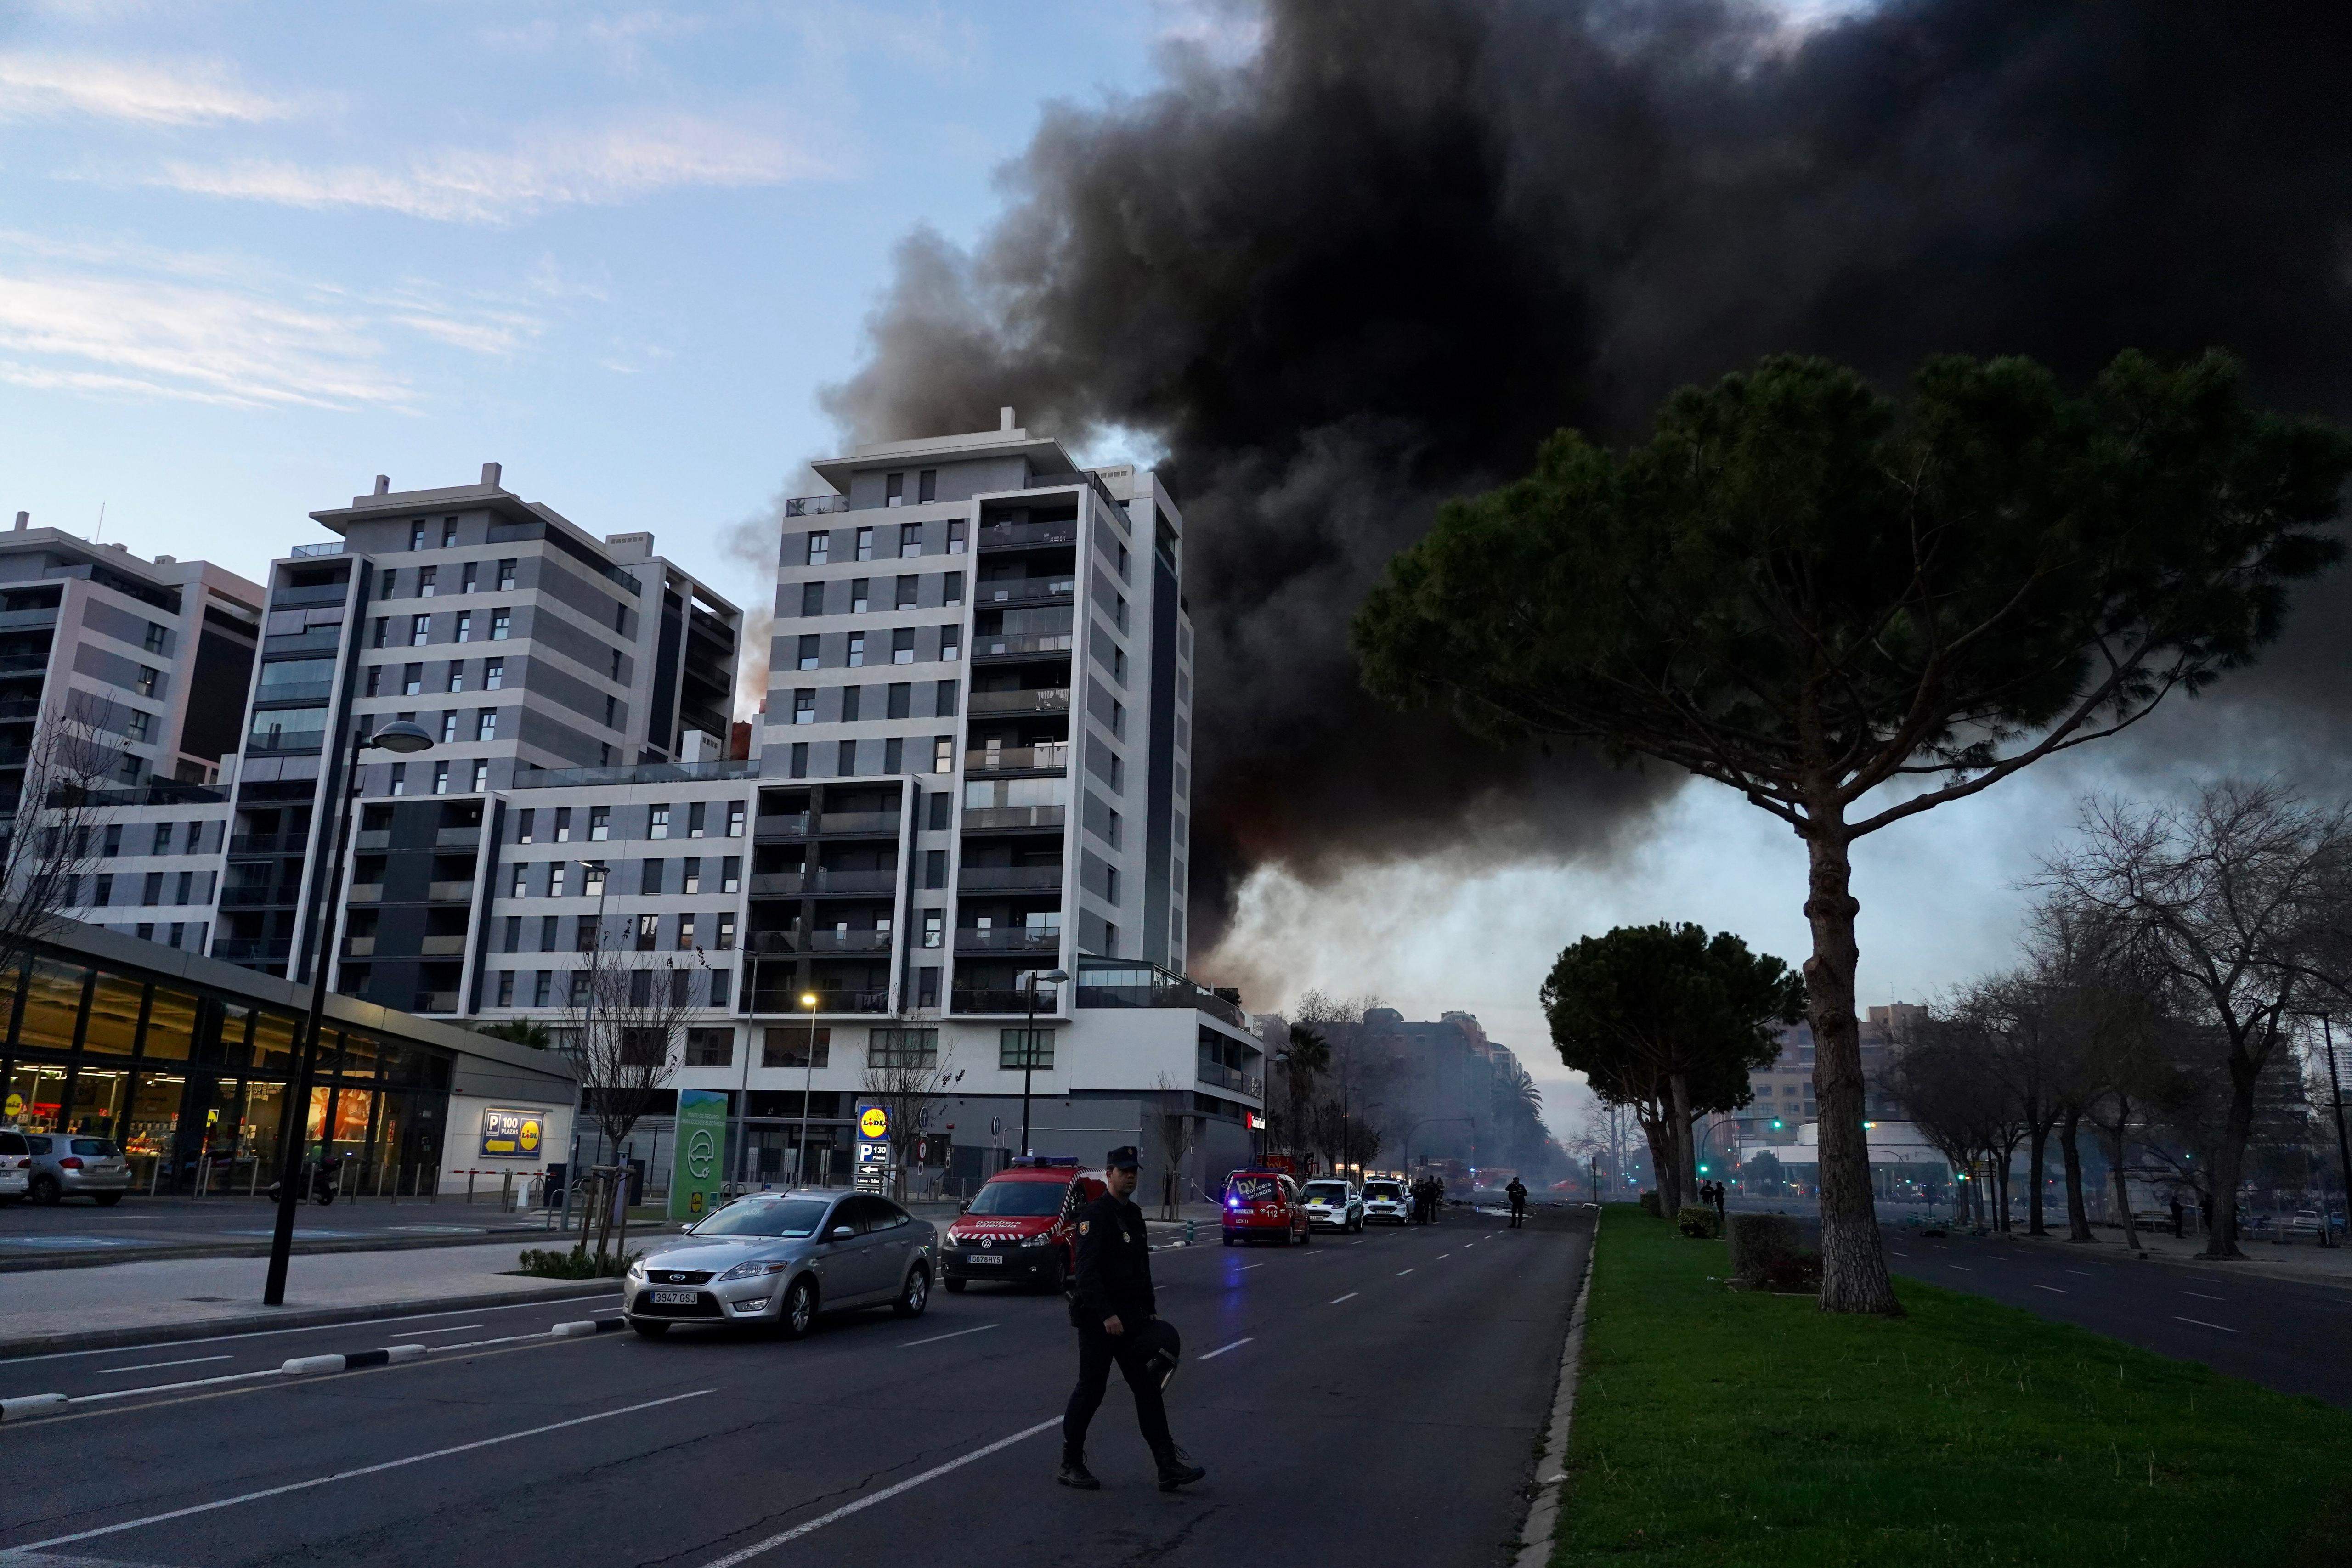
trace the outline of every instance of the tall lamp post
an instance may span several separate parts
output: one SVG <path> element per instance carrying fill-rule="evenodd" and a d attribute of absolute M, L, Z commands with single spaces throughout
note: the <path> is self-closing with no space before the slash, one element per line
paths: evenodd
<path fill-rule="evenodd" d="M 804 1057 L 804 1088 L 794 1166 L 794 1187 L 805 1186 L 805 1153 L 807 1145 L 810 1103 L 813 1094 L 813 1079 L 817 1013 L 820 1000 L 818 994 L 812 990 L 802 995 L 798 1000 L 809 1012 L 809 1025 Z M 748 1098 L 748 1051 L 747 1047 L 745 1075 L 746 1093 Z"/>
<path fill-rule="evenodd" d="M 1031 1111 L 1032 1082 L 1035 1055 L 1034 1022 L 1038 1006 L 1037 986 L 1041 979 L 1057 987 L 1070 979 L 1066 971 L 1057 967 L 1043 974 L 1033 970 L 1027 976 L 1027 1019 L 1023 1050 L 1024 1075 L 1022 1130 L 1021 1143 L 1024 1158 L 1034 1158 L 1031 1144 Z"/>
<path fill-rule="evenodd" d="M 2352 1227 L 2352 1140 L 2347 1138 L 2343 1089 L 2332 1038 L 2332 1024 L 2329 1014 L 2322 1012 L 2321 1017 L 2329 1075 L 2332 1105 L 2339 1146 L 2340 1190 L 2346 1205 L 2347 1227 Z M 2323 1240 L 2332 1240 L 2331 1222 L 2326 1211 L 2323 1195 L 2320 1229 Z"/>
<path fill-rule="evenodd" d="M 316 900 L 320 907 L 320 936 L 302 1046 L 280 1130 L 278 1199 L 264 1293 L 265 1305 L 283 1305 L 298 1204 L 300 1200 L 299 1161 L 307 1139 L 308 1113 L 317 1068 L 329 970 L 341 916 L 341 883 L 352 804 L 359 790 L 356 774 L 361 751 L 376 748 L 403 756 L 423 751 L 434 745 L 433 737 L 414 722 L 394 721 L 370 736 L 354 722 L 351 749 L 341 779 L 335 781 L 338 793 L 331 831 L 331 858 Z"/>

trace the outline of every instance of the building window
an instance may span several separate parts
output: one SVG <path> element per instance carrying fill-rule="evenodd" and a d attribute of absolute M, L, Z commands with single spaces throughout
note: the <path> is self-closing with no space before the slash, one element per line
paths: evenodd
<path fill-rule="evenodd" d="M 658 946 L 660 917 L 657 914 L 641 914 L 635 918 L 635 945 L 637 951 L 655 951 Z M 643 975 L 646 971 L 637 971 Z"/>
<path fill-rule="evenodd" d="M 1120 702 L 1113 700 L 1111 704 L 1111 709 L 1109 728 L 1115 737 L 1125 739 L 1124 707 Z"/>
<path fill-rule="evenodd" d="M 762 1031 L 762 1067 L 824 1070 L 829 1066 L 830 1028 L 795 1024 L 765 1028 Z"/>
<path fill-rule="evenodd" d="M 967 545 L 966 524 L 961 520 L 951 520 L 948 526 L 948 553 L 952 554 L 964 553 Z"/>
<path fill-rule="evenodd" d="M 939 775 L 951 774 L 954 769 L 954 740 L 952 737 L 937 737 L 934 741 L 933 773 Z"/>
<path fill-rule="evenodd" d="M 557 808 L 554 813 L 554 829 L 551 841 L 560 842 L 570 841 L 572 808 Z"/>
<path fill-rule="evenodd" d="M 669 835 L 671 807 L 667 804 L 653 804 L 649 810 L 648 838 L 656 840 L 667 839 Z"/>
<path fill-rule="evenodd" d="M 111 903 L 114 876 L 110 873 L 100 873 L 94 878 L 95 891 L 91 901 L 94 905 L 103 907 Z"/>
<path fill-rule="evenodd" d="M 568 862 L 558 861 L 550 862 L 550 873 L 548 897 L 561 897 L 564 895 Z"/>
<path fill-rule="evenodd" d="M 924 885 L 927 890 L 941 890 L 946 886 L 946 879 L 948 854 L 944 850 L 925 851 L 925 879 Z"/>
<path fill-rule="evenodd" d="M 855 559 L 861 561 L 873 559 L 874 530 L 871 527 L 862 527 L 856 529 L 855 543 Z"/>
<path fill-rule="evenodd" d="M 458 543 L 458 519 L 453 517 L 445 519 L 441 542 L 443 548 L 453 548 Z"/>
<path fill-rule="evenodd" d="M 924 966 L 917 970 L 917 1008 L 934 1009 L 940 1005 L 940 968 L 934 966 Z"/>
<path fill-rule="evenodd" d="M 590 807 L 588 835 L 590 841 L 603 841 L 610 839 L 610 819 L 611 808 L 607 806 Z"/>
<path fill-rule="evenodd" d="M 696 947 L 696 916 L 690 913 L 678 915 L 676 946 L 679 951 L 690 951 Z"/>
<path fill-rule="evenodd" d="M 477 590 L 478 562 L 469 561 L 463 564 L 462 570 L 460 592 L 470 593 Z"/>
<path fill-rule="evenodd" d="M 1124 686 L 1127 680 L 1127 656 L 1125 651 L 1115 647 L 1113 651 L 1113 673 L 1115 680 Z"/>
<path fill-rule="evenodd" d="M 728 824 L 726 837 L 738 839 L 743 835 L 746 814 L 745 804 L 740 801 L 728 802 Z"/>
<path fill-rule="evenodd" d="M 178 873 L 175 895 L 173 901 L 174 904 L 184 905 L 194 903 L 194 872 L 183 871 Z"/>
<path fill-rule="evenodd" d="M 887 776 L 896 776 L 903 771 L 904 758 L 904 741 L 902 737 L 891 737 L 885 739 L 882 772 Z"/>
<path fill-rule="evenodd" d="M 516 588 L 518 560 L 511 559 L 498 561 L 498 590 L 503 591 L 512 591 Z"/>
<path fill-rule="evenodd" d="M 813 531 L 806 536 L 806 546 L 805 565 L 826 565 L 829 560 L 830 531 Z"/>
<path fill-rule="evenodd" d="M 658 895 L 663 893 L 666 862 L 660 859 L 649 859 L 641 862 L 641 895 Z"/>
<path fill-rule="evenodd" d="M 938 792 L 929 795 L 927 828 L 930 831 L 946 831 L 950 827 L 951 798 L 947 792 Z"/>
<path fill-rule="evenodd" d="M 486 792 L 488 788 L 488 763 L 485 760 L 478 760 L 473 763 L 471 788 L 474 792 L 479 793 Z"/>
<path fill-rule="evenodd" d="M 690 839 L 699 839 L 706 836 L 706 821 L 707 802 L 689 802 L 687 837 Z"/>
<path fill-rule="evenodd" d="M 129 739 L 135 742 L 145 742 L 149 740 L 153 716 L 140 710 L 132 710 L 130 715 L 127 734 Z"/>
<path fill-rule="evenodd" d="M 710 971 L 707 1005 L 714 1009 L 729 1007 L 731 970 L 720 968 Z"/>
<path fill-rule="evenodd" d="M 537 1008 L 546 1008 L 551 1005 L 552 973 L 549 971 L 537 971 L 534 976 L 532 1005 Z"/>
<path fill-rule="evenodd" d="M 911 716 L 911 683 L 894 683 L 887 688 L 887 716 L 894 720 Z"/>
<path fill-rule="evenodd" d="M 446 690 L 453 695 L 465 691 L 465 666 L 463 661 L 454 660 L 449 662 L 446 678 Z"/>
<path fill-rule="evenodd" d="M 569 993 L 569 1005 L 574 1009 L 584 1009 L 589 1005 L 590 992 L 590 976 L 583 970 L 574 970 L 570 974 Z"/>
<path fill-rule="evenodd" d="M 942 662 L 955 662 L 960 656 L 961 627 L 954 625 L 948 625 L 941 628 L 941 644 L 940 657 Z"/>
<path fill-rule="evenodd" d="M 853 579 L 850 585 L 851 604 L 850 609 L 852 613 L 866 613 L 869 608 L 870 588 L 869 579 Z"/>
<path fill-rule="evenodd" d="M 700 870 L 702 862 L 699 857 L 690 857 L 682 861 L 682 879 L 680 892 L 686 895 L 699 894 L 701 879 Z"/>
<path fill-rule="evenodd" d="M 499 710 L 495 708 L 484 708 L 478 711 L 476 741 L 494 741 L 497 737 Z"/>
<path fill-rule="evenodd" d="M 583 862 L 583 896 L 602 897 L 605 892 L 609 868 L 604 862 Z"/>
<path fill-rule="evenodd" d="M 419 519 L 412 525 L 408 548 L 412 550 L 421 550 L 426 548 L 426 524 Z"/>
<path fill-rule="evenodd" d="M 373 646 L 380 649 L 387 644 L 389 622 L 389 617 L 378 617 L 373 622 Z"/>
<path fill-rule="evenodd" d="M 937 910 L 923 911 L 922 921 L 921 946 L 926 948 L 940 948 L 943 945 L 943 912 Z"/>
<path fill-rule="evenodd" d="M 458 714 L 453 710 L 446 710 L 443 715 L 441 740 L 444 744 L 454 743 L 457 737 Z"/>
<path fill-rule="evenodd" d="M 855 723 L 860 718 L 861 687 L 852 685 L 843 688 L 842 709 L 840 716 L 841 722 Z"/>
<path fill-rule="evenodd" d="M 513 867 L 509 897 L 520 899 L 528 896 L 528 864 L 518 863 Z"/>
<path fill-rule="evenodd" d="M 938 472 L 935 468 L 919 471 L 918 483 L 918 503 L 929 503 L 937 499 L 937 485 Z"/>
<path fill-rule="evenodd" d="M 727 1068 L 732 1064 L 733 1030 L 728 1027 L 689 1029 L 687 1032 L 683 1064 L 687 1067 Z"/>
<path fill-rule="evenodd" d="M 139 666 L 134 683 L 134 690 L 139 695 L 151 697 L 154 695 L 161 673 L 151 666 Z"/>
<path fill-rule="evenodd" d="M 490 640 L 509 640 L 510 636 L 511 622 L 511 612 L 509 609 L 493 609 L 491 613 Z"/>
<path fill-rule="evenodd" d="M 371 665 L 366 668 L 362 695 L 373 697 L 380 695 L 380 682 L 383 666 Z"/>
<path fill-rule="evenodd" d="M 919 557 L 922 552 L 920 539 L 921 529 L 919 524 L 901 524 L 899 531 L 899 554 L 902 559 Z"/>
<path fill-rule="evenodd" d="M 454 641 L 462 643 L 471 640 L 471 629 L 473 618 L 471 612 L 462 612 L 457 614 L 454 630 Z"/>
<path fill-rule="evenodd" d="M 939 1061 L 938 1030 L 934 1028 L 876 1028 L 869 1030 L 866 1063 L 874 1067 L 935 1067 Z"/>
<path fill-rule="evenodd" d="M 943 588 L 943 604 L 949 606 L 959 606 L 963 602 L 964 575 L 961 570 L 946 573 Z"/>
<path fill-rule="evenodd" d="M 892 505 L 901 504 L 904 499 L 904 486 L 905 476 L 902 471 L 886 474 L 886 502 Z"/>
<path fill-rule="evenodd" d="M 808 777 L 809 757 L 809 747 L 807 743 L 795 743 L 791 747 L 788 774 L 790 778 L 800 779 Z"/>
<path fill-rule="evenodd" d="M 519 915 L 510 915 L 506 918 L 503 951 L 510 953 L 522 951 L 522 917 Z"/>
<path fill-rule="evenodd" d="M 601 936 L 598 916 L 582 915 L 577 918 L 574 943 L 575 950 L 581 952 L 593 952 L 598 946 Z"/>
<path fill-rule="evenodd" d="M 502 1008 L 514 1006 L 515 975 L 513 971 L 500 971 L 499 977 L 496 1005 Z"/>
<path fill-rule="evenodd" d="M 422 664 L 409 664 L 403 666 L 402 695 L 418 695 L 422 694 Z"/>
<path fill-rule="evenodd" d="M 560 938 L 560 917 L 553 915 L 541 916 L 538 951 L 552 952 L 557 950 Z"/>
<path fill-rule="evenodd" d="M 821 617 L 824 613 L 824 586 L 822 582 L 812 581 L 803 584 L 801 615 L 804 618 Z"/>
<path fill-rule="evenodd" d="M 1025 1028 L 1002 1029 L 1000 1045 L 1000 1068 L 1010 1070 L 1051 1070 L 1054 1066 L 1054 1030 L 1041 1028 L 1032 1031 Z"/>
<path fill-rule="evenodd" d="M 796 726 L 814 724 L 816 720 L 816 706 L 817 694 L 814 688 L 797 688 L 793 694 L 793 723 Z"/>
<path fill-rule="evenodd" d="M 437 761 L 434 766 L 433 793 L 436 795 L 445 795 L 448 792 L 450 764 L 446 761 Z"/>
<path fill-rule="evenodd" d="M 397 797 L 404 794 L 405 777 L 407 765 L 404 762 L 391 765 L 388 794 Z"/>
<path fill-rule="evenodd" d="M 937 683 L 935 699 L 935 716 L 956 716 L 958 706 L 958 684 L 952 680 L 943 680 Z"/>
<path fill-rule="evenodd" d="M 852 667 L 862 667 L 866 662 L 866 634 L 862 632 L 850 633 L 847 642 L 846 664 Z"/>
<path fill-rule="evenodd" d="M 419 570 L 417 595 L 421 597 L 437 596 L 437 568 L 428 566 Z"/>
<path fill-rule="evenodd" d="M 398 572 L 396 569 L 387 569 L 383 572 L 380 587 L 380 599 L 389 599 L 397 596 L 397 585 Z"/>
<path fill-rule="evenodd" d="M 821 638 L 816 634 L 801 634 L 798 639 L 797 667 L 802 670 L 815 670 L 821 666 Z"/>
<path fill-rule="evenodd" d="M 856 741 L 845 739 L 838 743 L 837 776 L 845 778 L 856 776 Z"/>
<path fill-rule="evenodd" d="M 420 614 L 409 617 L 411 622 L 409 642 L 412 646 L 425 646 L 430 640 L 430 616 Z"/>
<path fill-rule="evenodd" d="M 914 629 L 908 626 L 893 629 L 892 635 L 891 661 L 895 665 L 914 663 Z"/>
<path fill-rule="evenodd" d="M 717 917 L 716 936 L 714 945 L 715 950 L 729 951 L 733 949 L 736 944 L 736 915 L 730 912 L 719 914 Z"/>
<path fill-rule="evenodd" d="M 503 684 L 504 664 L 503 657 L 486 660 L 484 686 L 486 690 L 501 690 Z"/>
<path fill-rule="evenodd" d="M 722 860 L 722 879 L 720 892 L 730 894 L 740 892 L 740 857 L 729 856 Z"/>
<path fill-rule="evenodd" d="M 908 574 L 897 578 L 895 608 L 900 610 L 915 608 L 918 604 L 919 576 Z"/>
<path fill-rule="evenodd" d="M 146 625 L 143 645 L 146 651 L 159 653 L 164 651 L 166 634 L 164 627 L 151 622 Z"/>
<path fill-rule="evenodd" d="M 604 725 L 608 727 L 616 727 L 617 715 L 617 697 L 608 694 L 604 699 Z"/>

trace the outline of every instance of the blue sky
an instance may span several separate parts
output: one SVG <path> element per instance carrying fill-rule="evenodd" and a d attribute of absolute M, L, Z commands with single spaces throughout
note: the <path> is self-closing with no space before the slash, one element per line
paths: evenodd
<path fill-rule="evenodd" d="M 401 488 L 471 481 L 486 459 L 504 462 L 507 485 L 601 533 L 652 528 L 665 549 L 740 600 L 761 596 L 756 571 L 725 555 L 724 538 L 835 440 L 815 394 L 856 365 L 862 321 L 898 241 L 919 224 L 965 240 L 995 207 L 994 171 L 1026 142 L 1045 101 L 1145 88 L 1159 42 L 1221 26 L 1218 15 L 1173 5 L 719 4 L 677 9 L 544 4 L 268 5 L 220 1 L 61 0 L 0 10 L 0 507 L 87 534 L 97 526 L 142 553 L 200 554 L 247 573 L 316 529 L 304 514 L 362 491 L 383 471 Z"/>

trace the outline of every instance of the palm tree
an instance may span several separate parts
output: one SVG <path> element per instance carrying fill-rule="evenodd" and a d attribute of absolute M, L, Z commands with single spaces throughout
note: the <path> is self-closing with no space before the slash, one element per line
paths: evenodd
<path fill-rule="evenodd" d="M 478 1027 L 475 1031 L 485 1036 L 539 1050 L 549 1049 L 552 1042 L 551 1032 L 543 1023 L 526 1019 L 513 1019 Z"/>

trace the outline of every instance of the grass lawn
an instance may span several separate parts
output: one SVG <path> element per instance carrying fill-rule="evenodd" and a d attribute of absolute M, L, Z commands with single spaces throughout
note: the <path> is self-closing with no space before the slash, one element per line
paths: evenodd
<path fill-rule="evenodd" d="M 1669 1223 L 1615 1206 L 1602 1222 L 1554 1565 L 1805 1565 L 2056 1564 L 2246 1565 L 2352 1563 L 2352 1414 L 2264 1389 L 1979 1298 L 1898 1280 L 1907 1318 L 1892 1321 L 1826 1316 L 1809 1299 L 1731 1291 L 1706 1277 L 1727 1273 L 1727 1244 L 1683 1239 Z"/>

